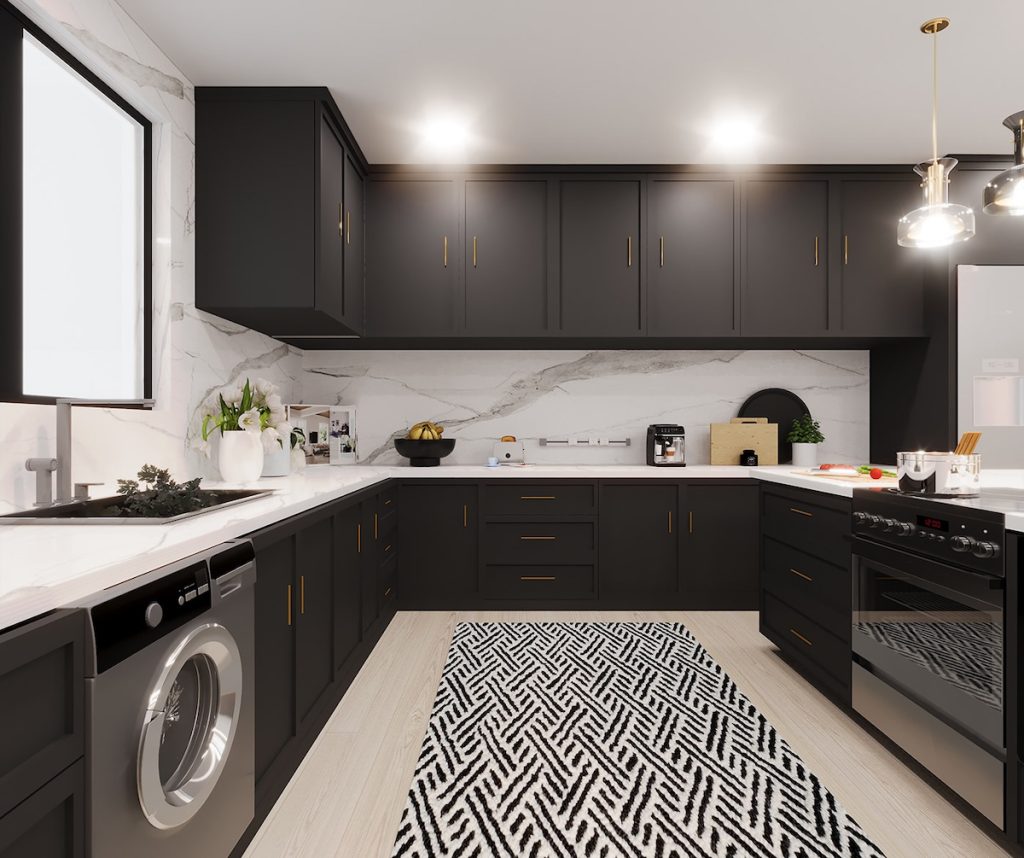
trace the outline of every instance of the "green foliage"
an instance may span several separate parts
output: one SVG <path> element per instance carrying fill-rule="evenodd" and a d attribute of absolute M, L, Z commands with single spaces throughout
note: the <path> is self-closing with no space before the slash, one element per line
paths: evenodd
<path fill-rule="evenodd" d="M 820 429 L 820 423 L 812 418 L 808 412 L 794 420 L 786 439 L 789 443 L 809 443 L 818 444 L 823 442 L 825 438 Z"/>
<path fill-rule="evenodd" d="M 196 478 L 180 484 L 172 479 L 168 470 L 145 464 L 137 473 L 137 480 L 118 480 L 118 491 L 123 497 L 118 514 L 124 517 L 144 517 L 161 518 L 174 516 L 204 508 L 212 504 L 214 499 L 200 491 L 199 486 L 202 478 Z"/>
<path fill-rule="evenodd" d="M 306 444 L 306 438 L 305 433 L 301 427 L 296 426 L 292 428 L 290 438 L 290 448 L 294 448 L 298 446 Z"/>

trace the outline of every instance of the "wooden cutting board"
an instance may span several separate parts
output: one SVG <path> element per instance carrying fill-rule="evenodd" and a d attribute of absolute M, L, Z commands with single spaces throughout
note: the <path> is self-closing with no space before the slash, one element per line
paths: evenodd
<path fill-rule="evenodd" d="M 890 477 L 883 477 L 877 480 L 872 479 L 869 474 L 857 474 L 853 475 L 845 474 L 835 474 L 825 471 L 804 470 L 792 472 L 797 475 L 819 477 L 842 481 L 883 485 L 894 484 L 897 482 L 896 478 Z"/>
<path fill-rule="evenodd" d="M 741 453 L 748 448 L 758 453 L 759 465 L 778 465 L 778 426 L 767 422 L 767 418 L 733 418 L 729 424 L 710 424 L 711 465 L 738 465 Z"/>

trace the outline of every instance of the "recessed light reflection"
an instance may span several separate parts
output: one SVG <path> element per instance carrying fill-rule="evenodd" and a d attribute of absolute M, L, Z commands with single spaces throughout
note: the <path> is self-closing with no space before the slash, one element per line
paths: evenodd
<path fill-rule="evenodd" d="M 434 160 L 449 161 L 464 159 L 473 140 L 473 136 L 469 120 L 465 117 L 454 113 L 439 113 L 429 117 L 419 124 L 417 131 L 420 138 L 421 152 L 423 156 Z"/>
<path fill-rule="evenodd" d="M 736 113 L 721 116 L 709 124 L 706 130 L 709 153 L 717 157 L 733 160 L 744 160 L 754 157 L 759 144 L 764 140 L 757 118 L 748 114 Z"/>

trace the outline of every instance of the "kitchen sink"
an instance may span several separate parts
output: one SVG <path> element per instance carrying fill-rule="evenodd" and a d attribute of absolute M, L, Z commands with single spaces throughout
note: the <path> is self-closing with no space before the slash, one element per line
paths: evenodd
<path fill-rule="evenodd" d="M 118 515 L 124 499 L 121 495 L 72 502 L 13 513 L 0 515 L 0 525 L 24 525 L 28 524 L 45 525 L 73 524 L 122 525 L 144 525 L 165 524 L 185 520 L 270 495 L 274 492 L 268 489 L 238 490 L 225 489 L 221 490 L 211 489 L 198 492 L 209 504 L 200 509 L 168 517 L 130 517 Z"/>

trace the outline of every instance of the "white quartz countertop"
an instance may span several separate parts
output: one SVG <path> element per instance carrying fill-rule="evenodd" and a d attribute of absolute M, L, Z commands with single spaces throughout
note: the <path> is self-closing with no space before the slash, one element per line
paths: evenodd
<path fill-rule="evenodd" d="M 245 487 L 273 488 L 273 495 L 167 525 L 0 525 L 0 630 L 60 606 L 74 605 L 97 592 L 154 569 L 391 478 L 412 479 L 524 479 L 537 480 L 577 478 L 596 479 L 653 479 L 752 478 L 850 498 L 853 488 L 874 483 L 855 483 L 801 474 L 790 467 L 690 466 L 679 468 L 611 465 L 540 465 L 487 467 L 443 464 L 436 468 L 349 466 L 316 466 L 288 477 L 264 479 Z M 1024 532 L 1024 504 L 1019 514 L 1007 516 L 1008 527 Z M 95 491 L 97 496 L 113 493 L 110 485 Z M 1021 477 L 1019 485 L 1024 486 L 1024 472 L 1014 472 Z M 212 488 L 222 484 L 208 482 L 203 485 Z"/>

